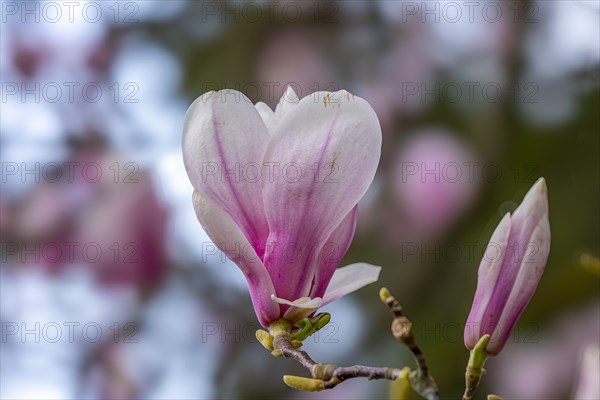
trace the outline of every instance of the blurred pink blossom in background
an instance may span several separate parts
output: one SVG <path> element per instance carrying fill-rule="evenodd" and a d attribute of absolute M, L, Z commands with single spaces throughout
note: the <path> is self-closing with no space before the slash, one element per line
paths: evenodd
<path fill-rule="evenodd" d="M 340 89 L 334 80 L 326 59 L 309 37 L 310 33 L 293 28 L 289 28 L 281 31 L 281 33 L 266 40 L 258 56 L 257 63 L 257 76 L 263 96 L 260 100 L 267 102 L 271 106 L 275 106 L 286 90 L 290 84 L 300 99 L 316 91 L 335 91 Z"/>
<path fill-rule="evenodd" d="M 165 207 L 157 198 L 151 177 L 146 171 L 140 171 L 127 181 L 123 173 L 118 181 L 110 180 L 101 185 L 101 189 L 93 201 L 88 204 L 73 233 L 73 238 L 84 243 L 96 243 L 104 250 L 99 260 L 89 265 L 103 282 L 127 284 L 143 289 L 147 289 L 158 283 L 166 272 L 165 241 L 167 215 Z M 121 168 L 126 163 L 117 157 L 107 155 L 103 163 L 107 168 L 112 165 Z"/>
<path fill-rule="evenodd" d="M 600 346 L 598 342 L 587 344 L 582 354 L 578 380 L 574 397 L 575 400 L 594 400 L 600 398 Z"/>
<path fill-rule="evenodd" d="M 581 356 L 587 344 L 596 342 L 600 336 L 600 322 L 598 318 L 600 307 L 599 303 L 593 303 L 576 310 L 567 310 L 558 315 L 552 323 L 542 329 L 536 322 L 520 323 L 503 351 L 502 356 L 490 360 L 486 366 L 491 380 L 490 387 L 492 393 L 502 393 L 503 397 L 509 399 L 563 399 L 567 396 L 572 396 L 578 385 L 578 377 L 581 366 Z M 580 376 L 584 381 L 589 376 L 586 371 L 585 376 Z"/>
<path fill-rule="evenodd" d="M 453 226 L 464 214 L 475 201 L 479 182 L 478 175 L 473 172 L 473 165 L 477 162 L 477 158 L 463 141 L 450 132 L 438 129 L 421 132 L 407 139 L 396 156 L 393 172 L 393 194 L 404 225 L 402 229 L 416 236 L 428 237 L 442 233 Z"/>

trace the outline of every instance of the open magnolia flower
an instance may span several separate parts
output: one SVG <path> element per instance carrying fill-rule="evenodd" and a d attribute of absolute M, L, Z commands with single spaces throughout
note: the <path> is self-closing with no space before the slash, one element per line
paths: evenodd
<path fill-rule="evenodd" d="M 183 140 L 183 156 L 188 175 L 194 187 L 193 204 L 199 221 L 213 242 L 237 264 L 247 279 L 255 311 L 262 325 L 268 327 L 272 322 L 281 318 L 294 322 L 309 315 L 322 306 L 377 280 L 380 268 L 362 262 L 337 269 L 353 238 L 357 219 L 357 204 L 373 180 L 381 152 L 381 129 L 376 115 L 367 102 L 344 91 L 314 93 L 300 100 L 289 87 L 274 111 L 263 103 L 252 104 L 242 93 L 232 90 L 206 93 L 194 101 L 186 113 Z"/>

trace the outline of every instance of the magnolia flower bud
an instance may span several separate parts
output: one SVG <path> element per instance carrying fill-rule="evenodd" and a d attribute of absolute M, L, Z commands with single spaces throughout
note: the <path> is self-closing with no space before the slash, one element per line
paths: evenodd
<path fill-rule="evenodd" d="M 494 232 L 479 267 L 477 287 L 471 311 L 465 327 L 464 338 L 466 347 L 471 351 L 482 336 L 489 334 L 490 339 L 485 348 L 486 352 L 491 355 L 497 355 L 505 345 L 516 322 L 532 297 L 544 270 L 550 249 L 550 229 L 548 215 L 547 187 L 544 179 L 540 178 L 532 187 L 512 216 L 508 212 L 503 218 Z"/>

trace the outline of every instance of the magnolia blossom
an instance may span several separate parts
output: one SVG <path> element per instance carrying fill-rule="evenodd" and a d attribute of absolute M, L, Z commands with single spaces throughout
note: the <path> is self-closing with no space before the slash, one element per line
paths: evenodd
<path fill-rule="evenodd" d="M 479 181 L 469 169 L 476 163 L 476 157 L 465 143 L 451 133 L 441 129 L 429 129 L 418 133 L 406 142 L 397 156 L 394 168 L 394 194 L 397 199 L 406 222 L 410 226 L 412 234 L 428 236 L 438 234 L 452 226 L 469 208 L 476 198 Z"/>
<path fill-rule="evenodd" d="M 263 103 L 252 104 L 246 96 L 234 90 L 207 93 L 195 100 L 186 113 L 183 140 L 183 153 L 186 170 L 194 188 L 193 203 L 199 221 L 213 242 L 234 261 L 246 277 L 256 314 L 265 328 L 274 320 L 285 318 L 293 322 L 310 314 L 320 307 L 377 280 L 380 268 L 362 262 L 336 269 L 351 243 L 356 227 L 357 204 L 373 180 L 381 152 L 381 129 L 376 115 L 367 102 L 345 91 L 331 92 L 316 92 L 300 100 L 289 87 L 274 111 Z"/>
<path fill-rule="evenodd" d="M 324 90 L 333 90 L 337 88 L 324 56 L 314 44 L 314 40 L 307 34 L 306 30 L 291 28 L 269 38 L 258 54 L 256 67 L 258 79 L 264 87 L 271 86 L 266 97 L 270 104 L 275 103 L 286 91 L 286 86 L 277 83 L 287 83 L 294 88 L 296 93 L 301 96 L 305 95 L 319 89 Z"/>
<path fill-rule="evenodd" d="M 505 399 L 552 399 L 574 390 L 575 378 L 582 376 L 580 371 L 582 349 L 588 345 L 597 344 L 600 337 L 600 302 L 595 301 L 575 310 L 567 308 L 562 311 L 556 311 L 553 316 L 553 320 L 545 324 L 543 330 L 532 331 L 529 324 L 525 324 L 519 333 L 518 340 L 510 340 L 502 351 L 503 356 L 494 362 L 494 373 L 490 375 L 491 380 L 488 391 L 501 393 Z M 532 338 L 538 343 L 532 344 Z M 597 372 L 595 376 L 600 376 Z"/>
<path fill-rule="evenodd" d="M 503 218 L 494 232 L 480 265 L 478 275 L 478 283 L 471 311 L 465 327 L 464 338 L 466 347 L 471 350 L 481 337 L 488 334 L 490 339 L 485 348 L 490 355 L 497 355 L 505 345 L 516 322 L 533 295 L 543 273 L 550 250 L 550 229 L 548 215 L 547 187 L 544 179 L 540 178 L 527 193 L 523 201 L 511 217 L 509 212 Z"/>

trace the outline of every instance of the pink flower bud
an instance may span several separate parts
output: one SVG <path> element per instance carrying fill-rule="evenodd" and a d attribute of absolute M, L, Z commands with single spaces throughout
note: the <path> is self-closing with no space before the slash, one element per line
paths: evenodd
<path fill-rule="evenodd" d="M 497 355 L 505 345 L 516 322 L 532 297 L 543 273 L 550 250 L 550 229 L 548 215 L 547 187 L 544 179 L 540 178 L 529 191 L 512 216 L 508 212 L 503 218 L 494 232 L 479 267 L 477 287 L 471 311 L 465 327 L 464 340 L 467 348 L 471 350 L 483 335 L 489 334 L 491 338 L 485 349 L 491 355 Z"/>

